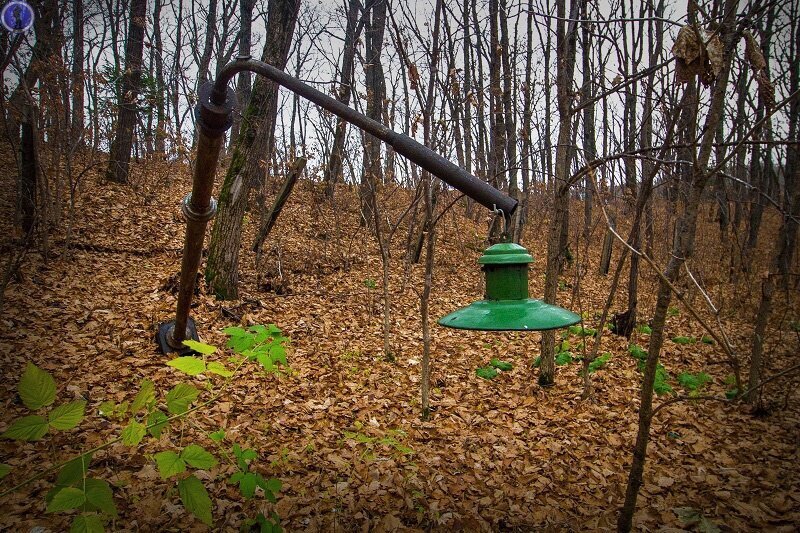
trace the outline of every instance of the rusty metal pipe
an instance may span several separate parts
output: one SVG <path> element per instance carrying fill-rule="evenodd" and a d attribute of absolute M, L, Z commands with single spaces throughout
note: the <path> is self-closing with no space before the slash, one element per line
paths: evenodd
<path fill-rule="evenodd" d="M 383 124 L 367 117 L 338 101 L 269 64 L 248 58 L 238 58 L 223 67 L 220 71 L 211 94 L 211 101 L 218 103 L 224 101 L 228 82 L 239 72 L 247 70 L 262 75 L 296 93 L 358 127 L 388 144 L 397 152 L 491 210 L 501 209 L 506 217 L 511 216 L 519 202 L 479 179 L 427 147 L 406 135 L 395 132 Z"/>
<path fill-rule="evenodd" d="M 212 196 L 215 175 L 219 157 L 225 138 L 225 133 L 232 123 L 233 110 L 235 103 L 235 93 L 231 90 L 226 90 L 225 97 L 221 103 L 213 103 L 210 98 L 211 83 L 201 86 L 198 103 L 195 109 L 197 127 L 199 128 L 197 151 L 192 183 L 192 192 L 185 197 L 180 208 L 187 224 L 181 267 L 180 281 L 175 320 L 160 325 L 156 341 L 163 353 L 175 351 L 183 353 L 190 351 L 182 344 L 185 339 L 198 339 L 195 323 L 188 317 L 201 259 L 207 222 L 216 214 L 216 202 Z"/>

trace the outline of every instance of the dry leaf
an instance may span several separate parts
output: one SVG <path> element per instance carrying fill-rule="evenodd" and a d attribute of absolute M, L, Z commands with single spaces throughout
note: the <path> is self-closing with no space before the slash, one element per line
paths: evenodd
<path fill-rule="evenodd" d="M 722 41 L 716 33 L 710 37 L 706 46 L 706 49 L 712 72 L 715 77 L 719 76 L 723 70 L 724 64 L 723 57 L 724 47 Z"/>

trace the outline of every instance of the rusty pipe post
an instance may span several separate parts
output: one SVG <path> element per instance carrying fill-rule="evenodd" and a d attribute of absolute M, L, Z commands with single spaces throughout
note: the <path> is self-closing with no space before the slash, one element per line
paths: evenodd
<path fill-rule="evenodd" d="M 199 130 L 197 149 L 192 185 L 192 192 L 183 199 L 181 210 L 187 224 L 181 268 L 179 291 L 175 321 L 160 324 L 157 339 L 161 353 L 190 351 L 182 344 L 185 339 L 198 339 L 194 322 L 189 316 L 190 306 L 196 283 L 196 277 L 200 264 L 207 222 L 216 214 L 216 202 L 212 196 L 215 175 L 219 156 L 225 140 L 225 133 L 232 124 L 235 93 L 229 88 L 222 102 L 211 102 L 212 83 L 205 83 L 200 90 L 198 103 L 195 108 L 196 125 Z"/>

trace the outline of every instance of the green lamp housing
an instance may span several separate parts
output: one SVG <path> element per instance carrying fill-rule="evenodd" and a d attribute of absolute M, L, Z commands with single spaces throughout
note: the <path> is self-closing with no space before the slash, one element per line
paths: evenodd
<path fill-rule="evenodd" d="M 580 316 L 560 307 L 546 303 L 540 300 L 529 298 L 528 283 L 528 265 L 534 260 L 525 248 L 515 243 L 498 243 L 485 250 L 479 261 L 485 274 L 486 289 L 484 299 L 473 303 L 441 318 L 437 323 L 443 326 L 460 329 L 491 331 L 526 331 L 549 330 L 567 327 L 580 321 Z"/>

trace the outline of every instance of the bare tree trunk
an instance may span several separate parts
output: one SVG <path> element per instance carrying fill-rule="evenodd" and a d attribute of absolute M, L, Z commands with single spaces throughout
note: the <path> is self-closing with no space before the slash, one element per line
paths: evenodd
<path fill-rule="evenodd" d="M 15 142 L 19 142 L 20 126 L 26 105 L 30 104 L 30 92 L 46 70 L 46 66 L 52 55 L 59 53 L 55 48 L 55 42 L 52 32 L 53 21 L 58 19 L 58 4 L 56 0 L 47 0 L 40 4 L 36 5 L 37 15 L 34 21 L 34 29 L 36 36 L 36 41 L 31 52 L 31 60 L 20 78 L 19 83 L 8 99 L 8 114 L 7 118 L 9 122 L 8 131 Z"/>
<path fill-rule="evenodd" d="M 522 173 L 522 183 L 523 187 L 520 204 L 517 209 L 518 215 L 518 228 L 515 228 L 515 242 L 520 242 L 522 238 L 522 229 L 528 218 L 528 206 L 530 198 L 530 186 L 532 178 L 532 136 L 531 126 L 532 118 L 532 69 L 533 47 L 533 33 L 534 17 L 533 0 L 528 0 L 526 47 L 525 78 L 523 90 L 523 106 L 522 125 L 520 132 L 522 139 L 521 169 Z"/>
<path fill-rule="evenodd" d="M 517 142 L 516 125 L 513 98 L 514 73 L 512 69 L 511 52 L 508 24 L 508 15 L 506 0 L 500 0 L 499 10 L 500 34 L 500 53 L 503 76 L 502 102 L 503 106 L 505 131 L 504 137 L 506 157 L 506 173 L 508 181 L 508 191 L 510 196 L 520 201 L 522 200 L 517 177 Z M 519 242 L 523 227 L 522 222 L 522 211 L 517 209 L 513 215 L 510 238 L 515 242 Z"/>
<path fill-rule="evenodd" d="M 796 97 L 789 107 L 789 139 L 796 142 L 787 146 L 785 173 L 785 192 L 781 225 L 775 237 L 771 262 L 767 271 L 763 274 L 761 282 L 761 297 L 756 317 L 752 341 L 748 386 L 750 393 L 748 399 L 755 412 L 763 411 L 762 393 L 764 389 L 755 389 L 764 378 L 763 361 L 764 342 L 773 305 L 772 300 L 777 287 L 776 278 L 780 278 L 780 286 L 788 290 L 788 277 L 797 239 L 798 227 L 797 221 L 800 217 L 800 167 L 798 160 L 800 150 L 796 143 L 798 139 L 798 120 L 800 120 L 800 104 Z M 800 66 L 794 61 L 789 74 L 789 92 L 796 92 L 800 85 Z M 792 39 L 795 47 L 800 50 L 800 24 L 797 24 Z M 768 16 L 765 35 L 771 34 L 773 19 Z"/>
<path fill-rule="evenodd" d="M 735 46 L 735 32 L 736 0 L 726 0 L 724 11 L 725 17 L 720 27 L 720 37 L 724 46 L 722 70 L 713 87 L 712 98 L 707 116 L 684 210 L 679 218 L 671 256 L 664 270 L 664 278 L 659 285 L 656 307 L 652 321 L 652 332 L 644 372 L 640 400 L 638 432 L 626 489 L 625 501 L 618 518 L 617 529 L 622 532 L 630 531 L 639 491 L 642 482 L 652 416 L 653 385 L 664 336 L 664 325 L 672 294 L 670 284 L 676 280 L 685 261 L 693 254 L 699 205 L 706 185 L 712 177 L 707 170 L 717 124 L 723 117 L 726 91 L 732 56 Z"/>
<path fill-rule="evenodd" d="M 470 89 L 477 99 L 476 113 L 477 129 L 478 137 L 476 141 L 476 164 L 477 176 L 490 183 L 492 178 L 487 169 L 487 163 L 485 142 L 486 136 L 486 120 L 484 112 L 485 106 L 483 80 L 483 49 L 481 25 L 479 23 L 476 4 L 476 0 L 472 0 L 472 24 L 476 38 L 475 50 L 473 63 L 477 68 L 477 75 L 473 79 L 473 85 Z"/>
<path fill-rule="evenodd" d="M 271 161 L 274 145 L 274 133 L 277 115 L 278 86 L 262 77 L 258 77 L 254 85 L 251 100 L 243 116 L 239 137 L 233 151 L 231 163 L 226 173 L 219 199 L 219 211 L 213 227 L 205 273 L 206 281 L 220 299 L 238 299 L 238 262 L 242 233 L 242 223 L 250 190 L 253 184 L 262 185 L 265 172 L 261 160 Z M 266 32 L 270 37 L 265 43 L 261 60 L 283 69 L 286 65 L 301 0 L 269 0 Z"/>
<path fill-rule="evenodd" d="M 462 4 L 462 15 L 463 37 L 464 41 L 463 48 L 464 79 L 463 88 L 463 104 L 464 108 L 463 117 L 463 133 L 465 168 L 468 172 L 472 173 L 472 154 L 473 150 L 472 143 L 472 108 L 473 92 L 472 67 L 470 59 L 471 41 L 470 30 L 471 26 L 469 18 L 470 11 L 470 2 L 465 0 Z M 466 217 L 471 216 L 472 201 L 468 198 L 466 204 Z"/>
<path fill-rule="evenodd" d="M 38 160 L 36 149 L 35 130 L 35 115 L 32 107 L 29 103 L 25 108 L 21 125 L 21 132 L 20 155 L 21 165 L 19 181 L 19 191 L 18 196 L 21 210 L 20 227 L 25 235 L 31 234 L 36 220 Z"/>
<path fill-rule="evenodd" d="M 751 271 L 755 251 L 757 246 L 765 206 L 762 193 L 769 194 L 770 178 L 773 171 L 770 145 L 768 143 L 764 145 L 754 144 L 751 151 L 750 170 L 750 183 L 753 187 L 749 193 L 750 210 L 748 224 L 748 234 L 742 250 L 742 266 L 745 272 Z M 775 5 L 770 5 L 767 12 L 766 23 L 761 32 L 762 36 L 761 49 L 765 60 L 764 75 L 769 77 L 770 63 L 770 46 L 775 16 Z M 753 136 L 759 140 L 771 141 L 771 128 L 770 119 Z M 755 121 L 760 121 L 767 112 L 767 103 L 759 90 L 758 105 L 756 110 Z"/>
<path fill-rule="evenodd" d="M 556 79 L 560 123 L 559 127 L 558 144 L 556 148 L 555 183 L 549 230 L 544 295 L 544 302 L 555 304 L 560 266 L 564 257 L 563 234 L 564 221 L 568 214 L 569 204 L 569 159 L 572 134 L 571 91 L 575 64 L 578 14 L 581 3 L 587 0 L 573 0 L 570 6 L 569 23 L 566 22 L 566 0 L 557 0 L 557 60 L 559 66 Z M 545 387 L 554 385 L 555 361 L 555 332 L 551 330 L 542 332 L 540 373 L 538 381 L 540 385 Z"/>
<path fill-rule="evenodd" d="M 268 237 L 286 202 L 291 194 L 296 183 L 305 168 L 307 161 L 305 158 L 299 157 L 290 163 L 287 170 L 285 179 L 281 187 L 277 193 L 272 206 L 264 216 L 251 250 L 260 254 L 264 240 Z"/>
<path fill-rule="evenodd" d="M 365 82 L 367 92 L 366 105 L 366 116 L 381 123 L 383 114 L 386 93 L 384 73 L 381 61 L 381 57 L 386 20 L 388 0 L 376 0 L 366 15 L 365 34 L 366 47 L 364 60 Z M 364 134 L 364 168 L 360 190 L 361 199 L 362 223 L 371 224 L 374 217 L 370 207 L 375 204 L 371 196 L 376 194 L 378 185 L 383 183 L 383 174 L 381 162 L 381 142 L 376 138 L 368 134 Z"/>
<path fill-rule="evenodd" d="M 589 162 L 596 158 L 597 152 L 595 135 L 595 119 L 593 97 L 594 99 L 594 83 L 592 79 L 591 54 L 591 36 L 588 22 L 583 22 L 582 27 L 582 63 L 583 75 L 582 98 L 590 103 L 583 110 L 583 141 L 584 161 Z M 584 212 L 583 239 L 588 243 L 591 231 L 592 219 L 593 187 L 591 183 L 592 175 L 584 179 Z M 582 18 L 588 21 L 587 8 L 588 2 L 585 2 L 582 11 Z M 610 261 L 610 248 L 608 255 Z"/>
<path fill-rule="evenodd" d="M 784 225 L 780 235 L 780 241 L 777 258 L 777 267 L 782 279 L 781 287 L 785 290 L 789 285 L 789 278 L 790 266 L 796 253 L 796 249 L 800 215 L 800 98 L 794 98 L 789 105 L 788 122 L 788 138 L 795 143 L 787 145 L 785 172 L 787 177 L 785 187 Z M 790 61 L 791 65 L 789 77 L 789 91 L 793 93 L 800 89 L 800 61 Z M 800 49 L 800 23 L 797 23 L 798 5 L 792 13 L 795 21 L 795 31 L 787 57 L 794 58 Z"/>
<path fill-rule="evenodd" d="M 362 25 L 358 24 L 361 5 L 359 0 L 349 0 L 348 4 L 344 43 L 342 53 L 342 60 L 337 98 L 342 104 L 349 105 L 352 89 L 354 70 L 354 59 L 358 38 Z M 326 196 L 332 199 L 335 189 L 335 183 L 342 178 L 342 158 L 347 128 L 347 122 L 337 116 L 333 142 L 329 158 L 324 171 L 323 180 L 326 184 Z"/>
<path fill-rule="evenodd" d="M 241 27 L 240 25 L 239 56 L 249 56 L 251 51 L 252 27 L 254 0 L 239 0 Z M 248 71 L 243 71 L 238 75 L 236 88 L 240 109 L 245 109 L 249 104 L 251 89 L 251 83 L 252 74 Z M 238 112 L 235 114 L 230 136 L 229 149 L 233 148 L 237 141 L 242 120 L 242 114 Z"/>
<path fill-rule="evenodd" d="M 551 135 L 552 129 L 551 67 L 552 41 L 552 33 L 550 30 L 550 18 L 546 18 L 547 23 L 543 37 L 539 23 L 535 25 L 540 43 L 543 43 L 544 93 L 545 114 L 544 119 L 543 148 L 541 151 L 541 165 L 544 176 L 543 181 L 549 191 L 553 184 L 553 168 Z M 560 6 L 563 11 L 564 6 Z"/>
<path fill-rule="evenodd" d="M 162 157 L 166 150 L 166 115 L 165 111 L 167 86 L 164 79 L 163 50 L 160 21 L 162 4 L 161 0 L 155 0 L 154 6 L 153 17 L 154 60 L 155 66 L 156 100 L 156 126 L 154 148 L 157 154 Z"/>
<path fill-rule="evenodd" d="M 609 228 L 605 233 L 603 241 L 599 266 L 599 273 L 602 275 L 607 275 L 610 269 L 610 265 L 613 248 L 614 237 Z M 616 222 L 614 213 L 609 213 L 610 224 L 613 229 Z"/>
<path fill-rule="evenodd" d="M 119 99 L 119 109 L 116 130 L 110 150 L 109 166 L 106 175 L 107 180 L 118 183 L 127 183 L 134 131 L 137 120 L 137 100 L 140 87 L 142 65 L 143 45 L 146 21 L 147 0 L 132 0 L 130 6 L 130 19 L 125 54 L 125 71 L 122 77 L 122 88 Z"/>
<path fill-rule="evenodd" d="M 207 15 L 203 50 L 198 63 L 197 81 L 194 93 L 199 94 L 199 90 L 202 85 L 210 79 L 210 73 L 209 69 L 214 46 L 215 35 L 217 20 L 217 14 L 218 0 L 208 0 L 208 13 Z M 192 144 L 193 148 L 197 141 L 198 129 L 195 128 Z M 199 39 L 199 34 L 194 37 Z"/>
<path fill-rule="evenodd" d="M 85 59 L 84 48 L 84 29 L 83 0 L 75 0 L 73 6 L 73 38 L 71 74 L 72 80 L 72 100 L 71 137 L 74 139 L 83 138 L 84 124 L 84 76 L 83 67 Z M 83 144 L 81 139 L 80 144 Z"/>
<path fill-rule="evenodd" d="M 433 280 L 435 242 L 434 199 L 432 176 L 425 170 L 423 173 L 426 215 L 426 225 L 428 229 L 424 281 L 420 304 L 422 326 L 423 348 L 421 367 L 421 387 L 422 419 L 427 421 L 430 417 L 430 335 L 429 312 L 430 296 Z M 439 37 L 441 13 L 443 9 L 443 0 L 437 0 L 434 16 L 433 39 L 430 58 L 430 68 L 423 120 L 423 133 L 425 145 L 430 147 L 432 143 L 432 119 L 435 102 L 434 92 L 437 76 L 439 53 Z"/>
<path fill-rule="evenodd" d="M 743 245 L 740 241 L 740 228 L 744 214 L 744 208 L 743 204 L 744 194 L 743 187 L 736 183 L 733 187 L 734 195 L 734 211 L 733 215 L 729 258 L 729 281 L 734 283 L 742 269 L 742 262 L 741 251 Z M 738 95 L 734 120 L 734 130 L 738 138 L 743 137 L 748 120 L 745 116 L 745 104 L 748 96 L 747 77 L 746 73 L 742 72 L 736 84 L 736 91 Z M 747 181 L 748 176 L 745 165 L 746 150 L 739 150 L 735 157 L 734 175 L 738 180 Z"/>
<path fill-rule="evenodd" d="M 632 254 L 630 260 L 630 267 L 628 285 L 628 305 L 626 311 L 615 317 L 615 333 L 630 339 L 638 318 L 638 276 L 640 268 L 640 255 Z M 649 196 L 656 167 L 651 160 L 643 160 L 642 165 L 644 186 L 637 192 L 645 198 L 637 198 L 635 175 L 633 186 L 629 182 L 626 186 L 631 193 L 631 198 L 636 206 L 636 214 L 633 224 L 631 247 L 641 249 L 642 238 L 641 217 Z M 640 136 L 640 148 L 652 148 L 653 111 L 655 71 L 652 71 L 646 79 Z M 660 1 L 653 17 L 659 21 L 649 29 L 649 67 L 659 64 L 663 41 L 663 22 L 659 19 L 663 18 L 663 1 Z M 636 92 L 634 91 L 632 107 L 629 111 L 632 115 L 629 126 L 633 132 L 626 148 L 629 152 L 635 148 L 635 138 Z M 639 44 L 642 40 L 642 28 L 646 22 L 640 22 Z M 632 70 L 638 70 L 638 60 L 634 59 Z M 626 158 L 626 162 L 631 161 L 632 169 L 636 169 L 634 159 Z M 636 40 L 633 47 L 637 46 Z M 648 14 L 653 15 L 652 11 Z"/>
<path fill-rule="evenodd" d="M 489 87 L 490 109 L 489 132 L 489 155 L 487 163 L 487 178 L 490 184 L 499 189 L 505 188 L 507 183 L 505 158 L 506 150 L 506 132 L 504 122 L 501 82 L 501 48 L 499 40 L 499 0 L 489 0 L 489 25 L 490 29 L 489 42 Z M 496 216 L 492 218 L 489 229 L 487 239 L 489 243 L 499 242 L 503 217 Z"/>
<path fill-rule="evenodd" d="M 181 80 L 183 76 L 183 72 L 181 62 L 182 37 L 183 23 L 183 0 L 178 0 L 178 6 L 176 16 L 176 28 L 174 58 L 172 69 L 173 82 L 172 93 L 172 110 L 174 122 L 174 133 L 175 137 L 174 142 L 179 155 L 182 151 L 183 147 L 182 134 L 182 122 L 180 109 L 179 96 L 181 92 Z"/>

